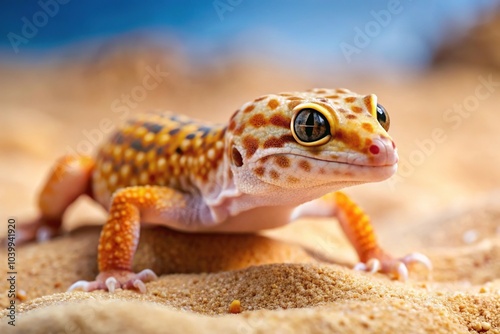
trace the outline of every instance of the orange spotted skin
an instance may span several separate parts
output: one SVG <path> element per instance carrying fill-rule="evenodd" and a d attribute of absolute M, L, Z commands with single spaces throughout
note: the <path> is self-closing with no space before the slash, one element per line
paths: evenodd
<path fill-rule="evenodd" d="M 122 125 L 100 149 L 96 159 L 96 167 L 94 171 L 92 181 L 94 198 L 106 207 L 110 204 L 111 196 L 120 188 L 145 185 L 170 187 L 184 192 L 197 193 L 202 185 L 212 181 L 221 162 L 223 151 L 223 141 L 226 127 L 222 126 L 204 124 L 185 117 L 168 113 L 156 112 L 151 112 L 143 114 L 139 114 Z"/>
<path fill-rule="evenodd" d="M 387 255 L 379 246 L 368 217 L 344 194 L 336 191 L 347 186 L 385 180 L 396 172 L 398 158 L 395 144 L 388 133 L 389 117 L 385 109 L 378 104 L 376 95 L 360 95 L 345 89 L 313 89 L 308 91 L 265 95 L 242 105 L 230 118 L 227 124 L 213 125 L 171 113 L 157 112 L 137 114 L 119 127 L 99 149 L 95 158 L 68 156 L 60 159 L 42 190 L 39 201 L 40 217 L 25 230 L 24 239 L 35 238 L 45 226 L 58 233 L 64 211 L 79 195 L 88 194 L 108 210 L 108 218 L 102 230 L 98 248 L 99 276 L 92 282 L 78 281 L 71 289 L 81 287 L 88 291 L 103 289 L 111 291 L 118 287 L 145 290 L 144 283 L 156 277 L 149 269 L 137 274 L 132 272 L 132 263 L 139 239 L 141 224 L 154 224 L 189 232 L 251 232 L 282 226 L 299 217 L 308 216 L 336 217 L 363 262 L 361 269 L 405 276 L 406 264 L 410 262 L 429 263 L 422 255 L 399 259 Z"/>

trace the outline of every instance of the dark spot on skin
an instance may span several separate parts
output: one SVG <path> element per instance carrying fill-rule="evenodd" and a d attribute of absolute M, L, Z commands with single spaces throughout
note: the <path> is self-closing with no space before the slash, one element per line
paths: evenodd
<path fill-rule="evenodd" d="M 298 100 L 302 100 L 302 98 L 300 97 L 295 96 L 291 96 L 287 98 L 286 99 L 286 100 L 293 101 Z"/>
<path fill-rule="evenodd" d="M 279 106 L 279 102 L 275 99 L 271 99 L 268 103 L 269 104 L 267 104 L 269 108 L 273 110 L 277 108 Z"/>
<path fill-rule="evenodd" d="M 301 160 L 299 163 L 299 167 L 305 171 L 310 173 L 311 167 L 310 163 L 306 160 Z"/>
<path fill-rule="evenodd" d="M 351 110 L 356 113 L 361 113 L 363 110 L 361 107 L 355 106 L 351 106 Z"/>
<path fill-rule="evenodd" d="M 182 149 L 179 147 L 177 147 L 175 151 L 176 153 L 182 155 L 183 153 Z"/>
<path fill-rule="evenodd" d="M 370 114 L 372 110 L 372 96 L 370 95 L 368 95 L 363 98 L 363 101 L 367 110 L 368 110 Z"/>
<path fill-rule="evenodd" d="M 201 133 L 202 132 L 201 138 L 205 138 L 208 134 L 210 132 L 211 128 L 207 127 L 201 127 L 198 129 Z"/>
<path fill-rule="evenodd" d="M 229 120 L 230 121 L 234 120 L 234 119 L 237 115 L 240 110 L 239 109 L 235 111 L 232 115 Z"/>
<path fill-rule="evenodd" d="M 244 113 L 248 113 L 252 111 L 255 107 L 253 104 L 248 106 L 244 109 Z"/>
<path fill-rule="evenodd" d="M 279 95 L 284 97 L 291 96 L 293 95 L 289 93 L 280 93 Z"/>
<path fill-rule="evenodd" d="M 111 140 L 113 144 L 117 144 L 118 145 L 123 144 L 123 143 L 125 139 L 122 133 L 116 133 L 112 140 Z"/>
<path fill-rule="evenodd" d="M 283 135 L 280 137 L 280 141 L 281 140 L 286 143 L 289 142 L 295 142 L 295 141 L 294 137 L 290 134 L 286 134 L 288 135 Z"/>
<path fill-rule="evenodd" d="M 345 100 L 344 101 L 348 103 L 352 103 L 357 99 L 354 97 L 347 97 L 343 99 Z"/>
<path fill-rule="evenodd" d="M 291 119 L 282 115 L 278 114 L 277 115 L 273 115 L 270 119 L 270 123 L 276 126 L 286 128 L 290 128 Z"/>
<path fill-rule="evenodd" d="M 177 134 L 180 130 L 180 128 L 175 128 L 171 130 L 170 129 L 169 135 L 170 135 L 172 136 Z"/>
<path fill-rule="evenodd" d="M 325 94 L 327 91 L 323 89 L 320 89 L 315 91 L 317 92 L 315 93 L 320 94 Z"/>
<path fill-rule="evenodd" d="M 326 98 L 320 98 L 317 100 L 325 103 L 328 103 L 330 101 Z"/>
<path fill-rule="evenodd" d="M 275 137 L 270 137 L 264 142 L 263 147 L 266 148 L 276 147 L 277 148 L 283 147 L 285 143 L 282 139 Z"/>
<path fill-rule="evenodd" d="M 236 135 L 240 135 L 242 134 L 245 127 L 245 125 L 244 124 L 240 124 L 234 131 L 235 136 Z"/>
<path fill-rule="evenodd" d="M 255 138 L 251 136 L 247 136 L 243 138 L 243 145 L 246 151 L 246 157 L 249 158 L 256 152 L 259 146 L 259 141 Z"/>
<path fill-rule="evenodd" d="M 227 126 L 225 126 L 217 132 L 218 138 L 222 138 L 225 134 L 227 130 Z"/>
<path fill-rule="evenodd" d="M 150 122 L 147 122 L 142 125 L 148 130 L 148 131 L 153 133 L 156 134 L 160 132 L 163 128 L 163 126 L 159 124 Z"/>
<path fill-rule="evenodd" d="M 292 101 L 287 104 L 287 105 L 290 110 L 294 109 L 296 106 L 300 104 L 300 101 Z"/>
<path fill-rule="evenodd" d="M 339 112 L 344 113 L 349 113 L 349 111 L 347 111 L 347 110 L 343 108 L 339 108 L 339 110 L 338 108 Z"/>
<path fill-rule="evenodd" d="M 183 126 L 191 124 L 195 123 L 193 121 L 189 119 L 184 119 L 186 118 L 182 117 L 176 115 L 172 115 L 170 118 L 170 120 L 177 122 L 179 126 Z"/>
<path fill-rule="evenodd" d="M 186 138 L 187 139 L 191 139 L 195 138 L 196 134 L 195 133 L 191 133 L 187 135 Z"/>
<path fill-rule="evenodd" d="M 142 145 L 142 141 L 139 139 L 134 139 L 130 145 L 130 147 L 136 151 L 140 152 L 144 152 L 147 151 L 145 147 Z"/>
<path fill-rule="evenodd" d="M 261 166 L 254 169 L 255 174 L 259 176 L 263 176 L 265 172 L 265 168 Z"/>
<path fill-rule="evenodd" d="M 334 95 L 330 95 L 326 96 L 326 98 L 335 99 L 339 99 L 339 95 L 335 94 Z"/>
<path fill-rule="evenodd" d="M 286 168 L 290 167 L 290 161 L 286 156 L 280 155 L 275 158 L 275 161 L 278 166 L 282 168 Z"/>
<path fill-rule="evenodd" d="M 357 119 L 357 116 L 354 114 L 349 114 L 345 116 L 347 117 L 345 118 L 350 119 Z"/>
<path fill-rule="evenodd" d="M 293 176 L 289 176 L 287 179 L 288 182 L 293 183 L 298 183 L 299 181 L 299 179 Z"/>
<path fill-rule="evenodd" d="M 235 120 L 231 120 L 228 128 L 230 131 L 234 130 L 236 126 L 236 124 Z"/>
<path fill-rule="evenodd" d="M 271 156 L 266 156 L 262 158 L 259 160 L 262 164 L 263 163 L 267 162 L 267 161 L 270 157 Z"/>
<path fill-rule="evenodd" d="M 344 143 L 349 147 L 356 150 L 359 150 L 361 142 L 361 139 L 358 133 L 354 131 L 349 131 L 341 130 L 337 132 L 336 133 L 336 140 L 340 141 Z"/>
<path fill-rule="evenodd" d="M 241 154 L 237 148 L 233 146 L 232 151 L 232 161 L 235 166 L 239 167 L 243 166 L 243 159 L 241 155 Z"/>
<path fill-rule="evenodd" d="M 369 123 L 363 123 L 362 126 L 362 128 L 371 133 L 373 133 L 373 126 Z"/>
<path fill-rule="evenodd" d="M 267 121 L 264 115 L 260 113 L 254 115 L 249 119 L 249 123 L 253 126 L 257 128 L 267 125 Z"/>
<path fill-rule="evenodd" d="M 336 89 L 335 91 L 338 93 L 342 93 L 343 94 L 348 93 L 348 91 L 344 89 Z"/>
<path fill-rule="evenodd" d="M 277 171 L 273 170 L 271 170 L 270 173 L 271 178 L 275 180 L 279 178 L 279 173 Z"/>
<path fill-rule="evenodd" d="M 307 150 L 310 154 L 315 155 L 321 155 L 319 154 L 323 153 L 323 150 L 321 148 L 317 147 L 306 147 Z"/>
<path fill-rule="evenodd" d="M 253 101 L 257 102 L 261 101 L 267 98 L 267 96 L 262 96 L 258 98 Z"/>
<path fill-rule="evenodd" d="M 160 147 L 158 147 L 156 151 L 157 156 L 162 156 L 164 153 L 166 147 L 164 146 Z"/>

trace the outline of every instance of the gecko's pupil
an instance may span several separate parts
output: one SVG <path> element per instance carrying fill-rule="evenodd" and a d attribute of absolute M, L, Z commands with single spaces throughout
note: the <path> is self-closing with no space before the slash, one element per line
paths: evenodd
<path fill-rule="evenodd" d="M 314 142 L 319 140 L 323 138 L 329 134 L 329 126 L 328 122 L 324 116 L 319 112 L 313 109 L 308 108 L 300 111 L 297 115 L 295 119 L 294 126 L 295 133 L 300 140 L 304 142 Z"/>
<path fill-rule="evenodd" d="M 376 109 L 377 115 L 377 119 L 378 121 L 385 130 L 388 131 L 390 123 L 390 119 L 388 114 L 384 107 L 382 105 L 378 104 L 377 105 Z"/>

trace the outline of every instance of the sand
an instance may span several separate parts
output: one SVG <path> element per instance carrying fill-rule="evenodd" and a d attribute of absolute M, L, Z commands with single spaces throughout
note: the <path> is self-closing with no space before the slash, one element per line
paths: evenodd
<path fill-rule="evenodd" d="M 358 186 L 347 191 L 372 217 L 382 245 L 391 253 L 399 257 L 414 250 L 429 256 L 435 266 L 430 276 L 419 266 L 413 266 L 409 282 L 398 282 L 379 274 L 358 273 L 350 269 L 356 261 L 355 255 L 334 219 L 302 220 L 286 227 L 256 235 L 189 235 L 158 228 L 143 230 L 134 266 L 136 270 L 151 268 L 161 275 L 156 282 L 147 283 L 147 294 L 119 290 L 113 294 L 99 292 L 64 292 L 76 280 L 94 278 L 97 272 L 96 249 L 100 227 L 105 219 L 104 211 L 87 201 L 81 201 L 68 213 L 65 224 L 66 234 L 51 241 L 18 247 L 16 261 L 18 298 L 15 330 L 25 333 L 69 332 L 234 333 L 500 333 L 500 156 L 498 152 L 500 115 L 497 111 L 500 97 L 496 91 L 486 98 L 455 127 L 442 116 L 456 103 L 464 103 L 484 78 L 499 81 L 500 74 L 492 69 L 459 66 L 384 80 L 377 76 L 316 79 L 290 72 L 271 65 L 260 65 L 242 60 L 208 68 L 201 72 L 186 64 L 181 54 L 167 50 L 120 49 L 94 58 L 23 66 L 0 66 L 0 100 L 2 104 L 0 143 L 2 158 L 0 169 L 2 226 L 12 215 L 21 223 L 36 213 L 34 198 L 46 172 L 55 158 L 89 139 L 85 136 L 105 117 L 117 122 L 121 116 L 109 109 L 112 102 L 141 82 L 146 66 L 164 66 L 170 75 L 131 112 L 160 106 L 204 119 L 223 121 L 245 101 L 269 92 L 303 89 L 316 86 L 347 87 L 357 92 L 376 93 L 391 115 L 391 132 L 397 143 L 402 163 L 397 177 L 378 184 Z M 14 330 L 4 309 L 0 314 L 0 332 L 7 333 Z M 235 300 L 240 300 L 242 313 L 230 315 L 229 306 Z M 440 129 L 447 138 L 439 142 L 432 141 L 435 129 Z M 9 301 L 6 294 L 0 294 L 0 307 L 5 308 Z M 9 283 L 1 276 L 0 291 L 6 291 Z M 1 250 L 0 263 L 6 268 L 6 252 Z"/>

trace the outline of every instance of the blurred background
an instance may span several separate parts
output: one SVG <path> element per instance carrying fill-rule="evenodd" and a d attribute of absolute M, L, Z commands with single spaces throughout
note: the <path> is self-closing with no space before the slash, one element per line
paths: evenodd
<path fill-rule="evenodd" d="M 89 153 L 109 132 L 109 122 L 114 126 L 127 115 L 152 108 L 170 110 L 215 122 L 224 122 L 243 103 L 262 94 L 302 90 L 314 87 L 344 87 L 363 94 L 375 93 L 391 115 L 391 133 L 398 146 L 401 160 L 398 174 L 386 182 L 358 187 L 348 191 L 385 227 L 394 230 L 412 223 L 429 224 L 439 215 L 492 197 L 499 188 L 500 100 L 500 2 L 493 0 L 434 1 L 430 0 L 322 1 L 267 1 L 245 0 L 183 1 L 151 0 L 138 1 L 56 0 L 23 1 L 8 0 L 1 2 L 0 21 L 0 204 L 2 217 L 35 215 L 35 195 L 55 158 L 69 152 Z M 87 202 L 70 211 L 69 221 L 76 223 L 95 218 L 102 222 L 103 212 Z"/>

